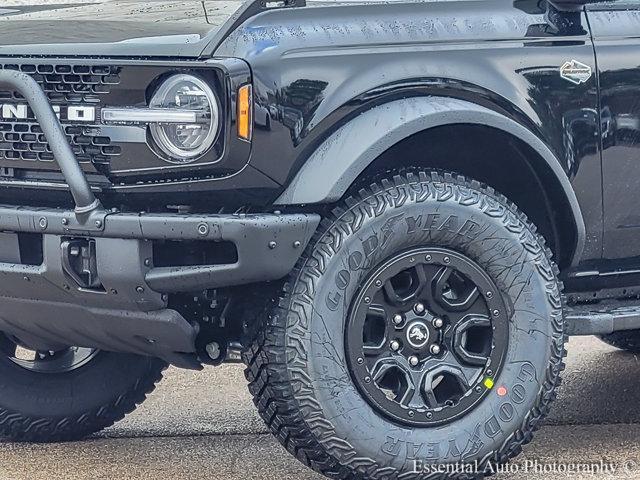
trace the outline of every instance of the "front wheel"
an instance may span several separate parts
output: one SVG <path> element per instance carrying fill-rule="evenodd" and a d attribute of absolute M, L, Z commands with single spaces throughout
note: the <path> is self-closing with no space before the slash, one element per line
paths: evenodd
<path fill-rule="evenodd" d="M 308 466 L 333 478 L 388 478 L 426 476 L 444 464 L 477 465 L 473 479 L 519 453 L 548 412 L 563 370 L 565 335 L 558 273 L 540 236 L 514 205 L 481 184 L 448 174 L 418 174 L 394 177 L 359 193 L 324 222 L 248 352 L 246 374 L 259 412 L 282 444 Z"/>
<path fill-rule="evenodd" d="M 162 377 L 166 364 L 161 360 L 127 354 L 119 354 L 84 348 L 72 347 L 57 351 L 34 351 L 22 346 L 18 339 L 0 334 L 0 436 L 17 441 L 46 442 L 77 440 L 108 427 L 136 408 Z"/>

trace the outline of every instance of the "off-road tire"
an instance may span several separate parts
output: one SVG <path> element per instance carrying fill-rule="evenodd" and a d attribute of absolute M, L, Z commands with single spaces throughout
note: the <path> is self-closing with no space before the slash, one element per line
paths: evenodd
<path fill-rule="evenodd" d="M 503 463 L 521 452 L 548 413 L 560 381 L 566 342 L 559 275 L 541 236 L 516 206 L 490 188 L 453 174 L 419 172 L 393 176 L 376 183 L 345 200 L 324 221 L 288 281 L 281 296 L 256 331 L 253 342 L 244 355 L 249 388 L 262 418 L 283 446 L 305 465 L 333 479 L 443 478 L 442 474 L 415 473 L 412 459 L 425 460 L 429 463 L 479 462 L 479 473 L 446 475 L 453 478 L 479 478 L 492 471 L 489 466 Z M 362 248 L 363 239 L 373 234 L 384 238 L 383 246 L 368 256 L 372 268 L 389 255 L 417 245 L 445 247 L 461 252 L 476 261 L 490 275 L 514 311 L 509 320 L 513 326 L 507 364 L 496 381 L 521 393 L 526 389 L 526 399 L 518 398 L 519 404 L 490 395 L 468 415 L 448 425 L 433 429 L 409 428 L 382 418 L 360 395 L 345 365 L 344 326 L 348 306 L 331 313 L 326 307 L 327 292 L 336 288 L 335 278 L 339 269 L 349 269 L 352 281 L 342 292 L 345 306 L 355 296 L 367 268 L 350 269 L 348 255 Z M 470 218 L 480 227 L 472 239 L 445 228 L 429 228 L 419 234 L 407 231 L 406 217 L 438 211 L 442 219 L 455 214 L 460 222 Z M 486 434 L 490 421 L 501 431 L 492 438 Z M 502 411 L 509 418 L 514 408 L 517 414 L 508 421 L 495 419 Z"/>
<path fill-rule="evenodd" d="M 123 418 L 145 400 L 148 393 L 154 390 L 156 383 L 161 380 L 166 363 L 154 358 L 106 352 L 98 352 L 88 363 L 74 370 L 62 373 L 40 373 L 25 369 L 5 357 L 0 357 L 0 436 L 11 440 L 43 443 L 78 440 L 112 425 Z"/>
<path fill-rule="evenodd" d="M 631 330 L 627 331 L 620 331 L 605 335 L 600 336 L 600 339 L 607 344 L 619 349 L 635 354 L 640 353 L 640 330 Z"/>

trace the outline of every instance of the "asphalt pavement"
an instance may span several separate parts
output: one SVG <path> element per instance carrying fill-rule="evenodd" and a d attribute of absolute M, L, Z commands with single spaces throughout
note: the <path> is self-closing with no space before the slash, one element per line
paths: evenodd
<path fill-rule="evenodd" d="M 198 372 L 168 370 L 165 379 L 144 405 L 117 425 L 86 441 L 55 445 L 39 445 L 0 443 L 0 480 L 63 479 L 131 479 L 178 480 L 182 479 L 259 480 L 310 480 L 323 478 L 307 470 L 287 453 L 268 433 L 254 409 L 247 391 L 241 365 L 227 365 Z M 640 361 L 636 356 L 618 351 L 591 337 L 571 339 L 565 380 L 551 418 L 509 472 L 498 474 L 495 480 L 617 478 L 640 478 L 640 385 L 637 381 L 640 371 Z M 599 474 L 567 474 L 565 468 L 586 469 L 585 464 L 599 464 Z"/>

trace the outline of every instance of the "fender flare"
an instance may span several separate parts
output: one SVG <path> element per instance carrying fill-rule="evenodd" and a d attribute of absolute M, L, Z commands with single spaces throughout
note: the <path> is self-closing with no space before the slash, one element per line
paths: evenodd
<path fill-rule="evenodd" d="M 571 210 L 577 233 L 577 242 L 572 265 L 580 258 L 586 237 L 584 221 L 577 198 L 566 174 L 557 158 L 545 143 L 526 127 L 488 108 L 463 100 L 441 97 L 415 97 L 393 101 L 367 110 L 337 130 L 314 151 L 277 200 L 274 205 L 292 205 L 330 203 L 339 200 L 363 171 L 384 152 L 400 141 L 418 132 L 440 126 L 456 124 L 476 124 L 496 128 L 522 140 L 536 151 L 549 167 L 560 184 Z"/>

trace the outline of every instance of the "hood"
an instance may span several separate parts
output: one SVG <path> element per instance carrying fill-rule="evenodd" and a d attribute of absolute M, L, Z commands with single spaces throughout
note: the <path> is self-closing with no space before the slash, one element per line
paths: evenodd
<path fill-rule="evenodd" d="M 3 0 L 0 4 L 0 55 L 102 56 L 155 57 L 198 57 L 221 27 L 242 5 L 242 1 L 194 0 L 154 0 L 150 1 L 128 0 Z"/>

